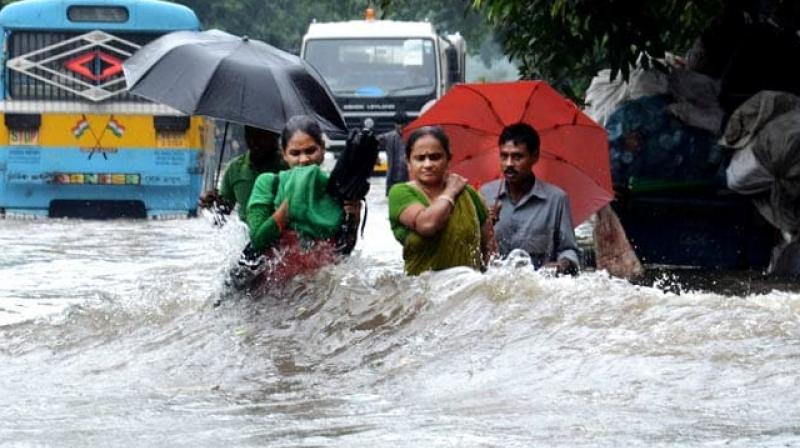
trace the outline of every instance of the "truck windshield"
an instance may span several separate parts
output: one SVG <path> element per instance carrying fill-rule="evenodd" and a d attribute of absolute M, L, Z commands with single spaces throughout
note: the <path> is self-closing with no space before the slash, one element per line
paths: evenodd
<path fill-rule="evenodd" d="M 335 95 L 343 96 L 413 96 L 431 94 L 435 88 L 436 72 L 433 42 L 429 39 L 404 39 L 400 38 L 384 39 L 354 39 L 320 39 L 307 41 L 304 56 L 321 74 Z"/>

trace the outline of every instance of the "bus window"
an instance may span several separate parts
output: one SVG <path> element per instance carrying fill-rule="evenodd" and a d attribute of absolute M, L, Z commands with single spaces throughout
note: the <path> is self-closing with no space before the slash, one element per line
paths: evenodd
<path fill-rule="evenodd" d="M 93 22 L 116 23 L 123 23 L 128 21 L 129 16 L 128 9 L 124 7 L 108 6 L 70 6 L 67 11 L 68 19 L 73 22 Z"/>

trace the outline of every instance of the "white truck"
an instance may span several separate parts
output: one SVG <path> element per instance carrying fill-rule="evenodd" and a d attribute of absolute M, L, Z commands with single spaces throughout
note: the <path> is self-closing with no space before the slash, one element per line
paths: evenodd
<path fill-rule="evenodd" d="M 432 23 L 382 20 L 375 20 L 369 9 L 365 20 L 322 23 L 312 23 L 302 41 L 301 57 L 307 60 L 320 72 L 332 91 L 349 128 L 362 128 L 367 117 L 373 120 L 375 133 L 382 133 L 392 130 L 397 116 L 404 114 L 412 119 L 418 116 L 423 105 L 440 97 L 455 83 L 464 82 L 466 43 L 460 34 L 445 35 L 437 33 Z M 333 145 L 342 144 L 335 135 Z"/>

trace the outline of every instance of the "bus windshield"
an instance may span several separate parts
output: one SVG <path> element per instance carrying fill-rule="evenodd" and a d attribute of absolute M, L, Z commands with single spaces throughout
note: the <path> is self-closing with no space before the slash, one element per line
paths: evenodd
<path fill-rule="evenodd" d="M 433 42 L 429 39 L 413 38 L 414 39 L 392 38 L 393 39 L 320 39 L 307 41 L 304 56 L 321 74 L 335 95 L 354 96 L 413 96 L 430 94 L 435 90 L 436 71 Z"/>

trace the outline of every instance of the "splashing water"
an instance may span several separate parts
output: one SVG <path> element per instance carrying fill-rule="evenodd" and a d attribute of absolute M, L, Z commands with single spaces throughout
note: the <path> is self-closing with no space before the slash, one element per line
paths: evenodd
<path fill-rule="evenodd" d="M 531 270 L 524 257 L 497 261 L 483 274 L 464 268 L 404 277 L 399 247 L 389 231 L 382 185 L 372 187 L 368 230 L 350 260 L 271 288 L 256 299 L 232 297 L 215 308 L 228 270 L 246 240 L 243 226 L 234 220 L 217 230 L 204 220 L 136 222 L 0 221 L 0 446 L 505 446 L 795 446 L 800 444 L 800 375 L 800 294 L 778 291 L 742 296 L 687 291 L 667 292 L 590 272 L 574 279 Z"/>

